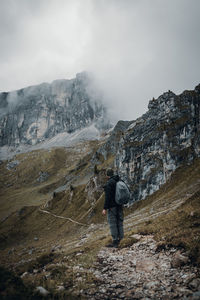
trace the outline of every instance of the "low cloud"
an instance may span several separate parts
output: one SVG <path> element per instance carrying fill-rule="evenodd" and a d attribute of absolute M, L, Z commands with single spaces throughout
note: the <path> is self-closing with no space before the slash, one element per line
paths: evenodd
<path fill-rule="evenodd" d="M 1 36 L 0 61 L 1 72 L 0 77 L 0 91 L 12 90 L 43 82 L 49 82 L 59 78 L 74 78 L 76 73 L 86 70 L 94 73 L 96 85 L 103 91 L 107 105 L 116 119 L 135 119 L 147 110 L 148 101 L 153 97 L 157 97 L 163 92 L 169 89 L 179 94 L 185 89 L 192 89 L 200 82 L 200 68 L 199 53 L 200 43 L 199 28 L 200 23 L 199 18 L 200 4 L 199 0 L 151 0 L 109 0 L 105 1 L 91 0 L 44 0 L 28 1 L 22 0 L 16 4 L 14 0 L 0 1 L 0 32 Z"/>

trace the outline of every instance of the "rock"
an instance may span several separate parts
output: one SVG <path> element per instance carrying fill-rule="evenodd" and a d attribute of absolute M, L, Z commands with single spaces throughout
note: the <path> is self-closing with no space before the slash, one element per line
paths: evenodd
<path fill-rule="evenodd" d="M 180 254 L 180 252 L 177 252 L 174 256 L 171 262 L 171 265 L 173 268 L 177 268 L 182 266 L 188 263 L 189 262 L 189 258 L 186 256 Z"/>
<path fill-rule="evenodd" d="M 81 276 L 79 277 L 78 277 L 75 279 L 79 282 L 83 282 L 81 281 L 83 280 Z M 77 275 L 78 275 L 78 274 L 77 273 Z"/>
<path fill-rule="evenodd" d="M 157 281 L 153 281 L 146 283 L 144 287 L 147 289 L 154 289 L 160 285 L 161 284 Z"/>
<path fill-rule="evenodd" d="M 13 161 L 12 161 L 7 164 L 7 169 L 10 170 L 14 168 L 21 163 L 17 160 Z"/>
<path fill-rule="evenodd" d="M 133 238 L 139 240 L 143 237 L 142 236 L 138 234 L 135 234 L 131 236 Z"/>
<path fill-rule="evenodd" d="M 103 288 L 99 290 L 101 294 L 102 292 L 102 294 L 106 293 L 106 289 Z"/>
<path fill-rule="evenodd" d="M 127 292 L 126 293 L 126 299 L 131 299 L 129 298 L 133 299 L 133 294 L 134 296 L 135 291 L 136 290 L 132 289 Z"/>
<path fill-rule="evenodd" d="M 22 278 L 26 277 L 29 273 L 28 272 L 24 272 L 20 277 Z"/>
<path fill-rule="evenodd" d="M 135 121 L 131 122 L 127 128 L 123 130 L 121 136 L 112 143 L 113 147 L 111 148 L 111 139 L 108 140 L 107 145 L 103 146 L 101 153 L 105 156 L 106 149 L 112 149 L 112 153 L 116 153 L 115 164 L 117 171 L 121 178 L 131 185 L 134 185 L 134 190 L 131 197 L 136 201 L 143 199 L 159 189 L 171 176 L 174 171 L 183 164 L 182 152 L 188 149 L 194 148 L 193 154 L 187 153 L 184 157 L 184 163 L 190 163 L 196 158 L 200 157 L 200 140 L 199 123 L 195 120 L 199 120 L 200 108 L 200 90 L 193 92 L 184 92 L 178 96 L 170 91 L 163 94 L 153 101 L 149 102 L 148 111 Z"/>
<path fill-rule="evenodd" d="M 41 183 L 47 180 L 49 176 L 48 172 L 42 172 L 42 170 L 39 174 L 39 177 L 37 178 L 37 182 L 40 182 Z"/>
<path fill-rule="evenodd" d="M 51 250 L 52 252 L 62 249 L 62 246 L 60 245 L 55 245 L 57 246 L 53 246 Z"/>
<path fill-rule="evenodd" d="M 41 286 L 37 286 L 39 287 L 36 287 L 36 291 L 38 292 L 43 296 L 47 296 L 49 293 L 46 289 Z"/>
<path fill-rule="evenodd" d="M 132 299 L 144 299 L 144 295 L 142 291 L 135 291 L 134 298 Z"/>
<path fill-rule="evenodd" d="M 95 300 L 100 299 L 127 299 L 163 299 L 167 300 L 174 299 L 185 299 L 184 296 L 188 299 L 190 299 L 192 292 L 198 289 L 199 279 L 197 276 L 197 268 L 191 265 L 180 268 L 172 268 L 171 262 L 175 257 L 184 258 L 184 264 L 187 256 L 176 249 L 169 250 L 163 249 L 162 252 L 156 253 L 152 248 L 156 243 L 152 236 L 141 236 L 140 242 L 138 242 L 129 248 L 118 249 L 117 251 L 113 251 L 108 248 L 104 248 L 99 252 L 95 266 L 95 270 L 93 274 L 98 277 L 98 284 L 96 284 L 96 292 L 93 296 Z M 98 291 L 102 292 L 101 296 L 98 296 Z"/>
<path fill-rule="evenodd" d="M 9 255 L 14 253 L 15 252 L 15 248 L 13 248 L 9 250 L 8 253 Z"/>
<path fill-rule="evenodd" d="M 192 290 L 195 290 L 200 289 L 200 278 L 196 278 L 192 280 L 188 285 Z"/>
<path fill-rule="evenodd" d="M 107 267 L 106 267 L 102 269 L 102 273 L 104 273 L 108 271 L 109 269 L 108 265 Z"/>
<path fill-rule="evenodd" d="M 61 292 L 65 290 L 65 287 L 62 285 L 58 286 L 57 287 L 58 292 Z"/>
<path fill-rule="evenodd" d="M 50 84 L 46 83 L 25 88 L 5 94 L 0 92 L 0 103 L 3 96 L 5 105 L 3 112 L 0 117 L 0 147 L 5 145 L 9 146 L 34 145 L 53 137 L 60 133 L 66 133 L 64 140 L 69 137 L 69 134 L 87 127 L 92 124 L 95 124 L 94 130 L 89 134 L 93 137 L 97 136 L 98 129 L 103 130 L 111 127 L 107 117 L 106 110 L 102 101 L 102 96 L 96 89 L 94 94 L 89 92 L 88 86 L 92 87 L 93 83 L 88 73 L 84 72 L 76 75 L 76 78 L 69 80 L 56 80 Z M 11 109 L 10 104 L 11 102 L 16 104 Z"/>
<path fill-rule="evenodd" d="M 198 291 L 192 294 L 192 295 L 185 299 L 194 300 L 199 300 L 200 298 L 200 291 Z"/>
<path fill-rule="evenodd" d="M 156 266 L 155 262 L 154 262 L 151 260 L 143 259 L 145 260 L 138 260 L 136 263 L 136 272 L 142 272 L 140 271 L 147 272 L 151 272 Z"/>
<path fill-rule="evenodd" d="M 188 296 L 189 295 L 193 293 L 188 289 L 184 287 L 177 287 L 176 290 L 179 294 L 180 295 Z"/>
<path fill-rule="evenodd" d="M 29 250 L 28 254 L 31 255 L 32 255 L 35 250 L 34 248 L 33 248 Z"/>
<path fill-rule="evenodd" d="M 48 271 L 45 275 L 45 276 L 47 279 L 51 277 L 51 273 L 49 272 Z"/>

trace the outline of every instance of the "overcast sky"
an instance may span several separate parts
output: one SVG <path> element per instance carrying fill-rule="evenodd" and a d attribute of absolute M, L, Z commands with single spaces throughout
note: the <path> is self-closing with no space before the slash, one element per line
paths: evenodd
<path fill-rule="evenodd" d="M 65 78 L 69 79 L 74 77 L 76 73 L 86 70 L 93 72 L 96 78 L 97 84 L 104 92 L 109 106 L 118 119 L 135 119 L 147 110 L 148 101 L 154 97 L 156 98 L 161 94 L 169 89 L 178 94 L 187 89 L 193 89 L 200 81 L 200 0 L 194 0 L 0 0 L 0 91 L 9 91 L 44 82 L 50 82 L 56 79 Z"/>

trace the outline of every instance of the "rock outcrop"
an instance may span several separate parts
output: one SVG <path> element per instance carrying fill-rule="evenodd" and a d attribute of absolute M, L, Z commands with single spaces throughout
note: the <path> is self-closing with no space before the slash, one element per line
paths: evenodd
<path fill-rule="evenodd" d="M 115 161 L 116 168 L 123 179 L 128 182 L 133 192 L 133 200 L 140 200 L 158 190 L 171 176 L 176 169 L 184 163 L 189 164 L 196 158 L 200 156 L 200 85 L 192 91 L 186 91 L 177 97 L 173 92 L 169 91 L 160 96 L 158 99 L 154 99 L 149 102 L 148 111 L 142 117 L 131 123 L 127 130 L 123 132 L 117 148 L 115 150 L 117 153 Z"/>
<path fill-rule="evenodd" d="M 8 145 L 9 146 L 16 146 L 24 144 L 34 145 L 48 138 L 51 138 L 62 132 L 71 133 L 93 124 L 100 130 L 107 128 L 109 125 L 106 116 L 106 110 L 102 103 L 102 98 L 100 93 L 93 88 L 92 80 L 88 73 L 84 72 L 76 75 L 76 79 L 66 80 L 58 80 L 54 81 L 50 84 L 46 83 L 39 85 L 29 87 L 12 92 L 0 94 L 0 146 Z"/>

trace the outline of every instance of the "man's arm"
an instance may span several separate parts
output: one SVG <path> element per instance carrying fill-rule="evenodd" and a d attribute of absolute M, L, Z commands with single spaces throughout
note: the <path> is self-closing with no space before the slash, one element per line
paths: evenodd
<path fill-rule="evenodd" d="M 111 183 L 112 182 L 108 181 L 105 187 L 105 195 L 104 210 L 105 210 L 109 208 L 110 197 L 111 193 Z"/>
<path fill-rule="evenodd" d="M 105 195 L 104 207 L 102 211 L 102 215 L 103 215 L 105 216 L 107 212 L 107 210 L 109 206 L 109 187 L 110 189 L 109 184 L 107 181 L 107 183 L 104 187 Z"/>

